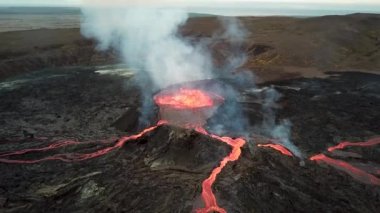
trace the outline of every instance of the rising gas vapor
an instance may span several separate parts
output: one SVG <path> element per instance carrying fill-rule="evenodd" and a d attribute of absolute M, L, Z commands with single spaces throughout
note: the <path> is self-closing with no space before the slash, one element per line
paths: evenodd
<path fill-rule="evenodd" d="M 208 79 L 215 77 L 230 78 L 239 85 L 248 84 L 249 87 L 254 87 L 254 82 L 246 79 L 253 79 L 250 72 L 234 72 L 246 62 L 246 55 L 244 49 L 244 41 L 249 34 L 237 18 L 218 18 L 222 28 L 207 41 L 192 42 L 184 38 L 179 31 L 180 27 L 189 19 L 188 12 L 185 7 L 179 7 L 172 1 L 164 1 L 160 2 L 128 0 L 130 1 L 115 0 L 108 2 L 98 1 L 84 1 L 82 8 L 83 20 L 81 29 L 84 36 L 98 41 L 99 50 L 113 49 L 118 51 L 123 62 L 133 69 L 138 71 L 135 79 L 141 87 L 142 101 L 140 120 L 140 127 L 147 126 L 154 115 L 152 96 L 158 91 L 175 84 L 192 81 Z M 219 111 L 220 116 L 210 122 L 210 129 L 216 133 L 223 134 L 230 130 L 244 134 L 248 129 L 248 122 L 242 111 L 240 104 L 235 100 L 239 95 L 235 88 L 228 86 L 223 86 L 222 95 L 227 98 L 226 102 Z M 294 152 L 298 157 L 302 154 L 293 146 L 289 139 L 290 133 L 290 125 L 276 124 L 275 117 L 272 107 L 276 102 L 278 94 L 269 89 L 266 97 L 266 101 L 263 107 L 264 119 L 262 128 L 273 137 L 280 138 L 282 143 Z M 214 65 L 209 45 L 219 41 L 228 41 L 230 46 L 228 55 L 218 67 Z"/>
<path fill-rule="evenodd" d="M 147 125 L 154 104 L 151 98 L 154 93 L 170 85 L 186 82 L 213 78 L 215 68 L 209 48 L 210 42 L 192 42 L 182 37 L 178 30 L 188 19 L 188 14 L 186 8 L 165 5 L 149 4 L 145 1 L 139 3 L 135 1 L 112 1 L 108 4 L 101 1 L 85 1 L 82 7 L 83 20 L 81 29 L 84 36 L 98 41 L 99 50 L 114 49 L 120 53 L 123 62 L 138 72 L 135 79 L 141 87 L 143 98 L 141 110 L 140 125 Z M 220 33 L 223 39 L 227 39 L 237 44 L 245 39 L 246 33 L 236 19 L 221 19 L 223 29 Z M 234 52 L 223 65 L 224 72 L 219 69 L 219 73 L 227 73 L 244 64 L 245 58 L 238 45 Z M 219 39 L 214 36 L 212 40 Z M 168 3 L 173 1 L 164 1 Z"/>
<path fill-rule="evenodd" d="M 85 19 L 82 25 L 82 32 L 86 37 L 98 40 L 100 49 L 104 49 L 113 48 L 119 51 L 124 62 L 129 66 L 146 73 L 147 80 L 153 84 L 153 89 L 161 89 L 169 85 L 188 81 L 205 79 L 211 76 L 210 72 L 212 69 L 210 56 L 204 47 L 190 44 L 177 34 L 178 27 L 186 21 L 188 17 L 186 11 L 182 9 L 170 9 L 151 7 L 141 7 L 107 8 L 89 7 L 83 6 L 82 11 Z"/>
<path fill-rule="evenodd" d="M 264 133 L 276 139 L 278 143 L 282 144 L 282 145 L 291 150 L 294 155 L 300 158 L 303 158 L 301 151 L 292 143 L 290 138 L 291 136 L 291 122 L 286 119 L 279 122 L 276 121 L 276 113 L 274 107 L 277 101 L 281 98 L 281 94 L 276 90 L 272 87 L 270 88 L 266 88 L 264 95 L 264 103 L 262 108 L 263 114 L 263 119 L 261 127 L 260 127 Z"/>
<path fill-rule="evenodd" d="M 157 2 L 147 1 L 142 2 L 131 0 L 127 1 L 115 0 L 106 2 L 102 1 L 84 1 L 82 8 L 83 19 L 81 29 L 83 35 L 88 38 L 94 39 L 98 41 L 98 48 L 101 50 L 112 49 L 118 51 L 121 57 L 122 62 L 134 70 L 137 70 L 135 80 L 141 88 L 142 100 L 140 111 L 139 126 L 143 127 L 150 124 L 150 122 L 154 116 L 152 97 L 154 93 L 170 85 L 185 82 L 211 78 L 211 73 L 213 69 L 211 57 L 205 46 L 201 44 L 192 44 L 181 36 L 178 31 L 179 27 L 187 21 L 188 15 L 185 8 L 173 7 L 171 1 L 165 1 L 166 4 L 157 4 Z"/>

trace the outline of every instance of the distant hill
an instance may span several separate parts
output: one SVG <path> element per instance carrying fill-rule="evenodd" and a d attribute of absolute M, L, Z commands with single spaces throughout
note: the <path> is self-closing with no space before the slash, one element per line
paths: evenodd
<path fill-rule="evenodd" d="M 327 71 L 362 71 L 376 73 L 380 73 L 380 14 L 369 14 L 360 13 L 351 15 L 337 16 L 339 15 L 306 18 L 284 17 L 241 17 L 240 19 L 250 34 L 241 47 L 241 51 L 245 51 L 247 55 L 247 61 L 242 67 L 253 71 L 261 81 L 275 80 L 300 76 L 310 77 L 321 76 Z M 46 29 L 0 33 L 0 78 L 13 75 L 19 73 L 51 67 L 78 65 L 108 64 L 118 62 L 118 54 L 112 52 L 104 53 L 97 51 L 93 42 L 84 39 L 81 35 L 79 28 L 73 29 Z M 193 41 L 213 38 L 210 47 L 216 63 L 222 64 L 226 62 L 231 51 L 228 40 L 215 38 L 215 33 L 220 27 L 216 16 L 210 16 L 202 14 L 192 14 L 192 18 L 181 28 L 181 33 Z"/>
<path fill-rule="evenodd" d="M 80 13 L 80 8 L 72 7 L 0 7 L 0 13 L 1 15 L 14 14 L 29 14 L 42 15 L 47 14 L 51 15 L 53 14 L 60 15 L 64 14 L 69 15 L 79 15 Z"/>

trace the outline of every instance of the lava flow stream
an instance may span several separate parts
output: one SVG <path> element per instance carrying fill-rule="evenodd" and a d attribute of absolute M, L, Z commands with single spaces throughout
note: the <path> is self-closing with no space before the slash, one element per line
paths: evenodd
<path fill-rule="evenodd" d="M 292 157 L 294 156 L 287 148 L 279 144 L 259 144 L 256 146 L 261 147 L 268 147 L 278 151 L 284 155 L 286 155 Z"/>
<path fill-rule="evenodd" d="M 177 117 L 177 115 L 182 115 L 188 118 L 189 114 L 174 114 L 182 111 L 186 112 L 190 112 L 190 116 L 197 114 L 201 114 L 200 118 L 206 119 L 210 116 L 209 109 L 217 108 L 215 107 L 224 99 L 215 94 L 203 92 L 202 90 L 192 89 L 179 89 L 181 90 L 170 93 L 166 93 L 158 95 L 154 98 L 156 103 L 158 106 L 177 110 L 167 110 L 165 114 L 161 114 L 161 121 L 159 121 L 157 125 L 150 127 L 135 135 L 122 137 L 112 146 L 108 147 L 89 153 L 72 153 L 58 154 L 35 160 L 22 160 L 10 159 L 9 157 L 35 152 L 40 152 L 52 150 L 72 145 L 82 144 L 74 141 L 66 141 L 54 143 L 46 147 L 40 148 L 20 150 L 18 151 L 0 154 L 0 162 L 7 163 L 16 163 L 29 164 L 52 160 L 58 160 L 66 162 L 74 162 L 81 161 L 98 157 L 120 148 L 128 141 L 137 139 L 154 130 L 159 126 L 165 124 L 169 124 L 176 125 L 175 120 L 171 120 Z M 229 137 L 222 137 L 208 133 L 205 129 L 197 123 L 190 123 L 195 120 L 189 119 L 184 127 L 194 129 L 200 133 L 227 144 L 232 147 L 231 153 L 227 156 L 223 158 L 218 167 L 214 168 L 208 178 L 202 182 L 202 196 L 205 206 L 204 208 L 196 210 L 199 213 L 205 213 L 215 211 L 222 213 L 227 211 L 218 206 L 215 196 L 212 190 L 212 186 L 218 175 L 226 165 L 228 162 L 237 161 L 241 154 L 241 148 L 246 142 L 244 139 L 240 138 L 233 139 Z M 167 120 L 165 116 L 169 116 Z M 170 114 L 172 112 L 174 116 Z"/>
<path fill-rule="evenodd" d="M 58 160 L 66 162 L 72 162 L 81 161 L 98 157 L 106 154 L 114 150 L 122 147 L 126 142 L 131 140 L 135 140 L 150 132 L 154 130 L 159 126 L 166 123 L 163 121 L 161 121 L 155 126 L 150 127 L 135 135 L 122 137 L 117 142 L 114 146 L 109 147 L 102 149 L 96 151 L 91 153 L 72 153 L 58 154 L 39 159 L 33 160 L 17 160 L 6 158 L 2 158 L 11 156 L 24 154 L 32 152 L 52 150 L 70 145 L 80 144 L 79 142 L 71 141 L 61 142 L 55 143 L 46 147 L 34 149 L 27 149 L 8 153 L 0 154 L 0 162 L 7 163 L 15 163 L 26 164 L 39 163 L 45 161 L 54 160 Z"/>
<path fill-rule="evenodd" d="M 215 196 L 212 190 L 212 186 L 215 181 L 217 176 L 222 170 L 228 162 L 230 162 L 238 160 L 241 154 L 241 148 L 245 145 L 246 141 L 241 138 L 233 139 L 229 137 L 222 137 L 214 135 L 209 133 L 204 129 L 199 127 L 196 130 L 201 133 L 207 135 L 211 137 L 227 144 L 232 147 L 232 152 L 221 161 L 219 166 L 214 169 L 211 174 L 207 179 L 203 181 L 202 186 L 202 197 L 205 204 L 205 208 L 196 210 L 197 213 L 207 213 L 213 211 L 222 213 L 226 213 L 226 210 L 218 206 Z"/>
<path fill-rule="evenodd" d="M 66 146 L 71 145 L 79 144 L 79 142 L 75 141 L 60 141 L 55 143 L 54 143 L 46 147 L 40 148 L 35 148 L 20 150 L 18 151 L 1 154 L 0 153 L 0 158 L 6 157 L 14 155 L 20 155 L 32 152 L 45 151 L 61 148 Z"/>
<path fill-rule="evenodd" d="M 186 118 L 186 123 L 181 124 L 186 128 L 194 129 L 198 132 L 225 143 L 232 147 L 231 153 L 220 162 L 219 166 L 213 169 L 209 177 L 202 182 L 202 196 L 205 206 L 204 208 L 195 210 L 198 213 L 207 213 L 213 211 L 215 212 L 226 213 L 226 210 L 218 206 L 215 195 L 212 190 L 212 186 L 218 175 L 226 165 L 229 162 L 238 160 L 241 154 L 241 148 L 247 142 L 241 138 L 233 139 L 229 137 L 222 137 L 208 133 L 201 125 L 213 114 L 209 114 L 210 110 L 212 112 L 224 99 L 216 94 L 202 91 L 203 90 L 185 88 L 181 88 L 177 91 L 164 91 L 154 97 L 156 103 L 162 111 L 161 114 L 161 119 L 166 120 L 170 123 L 176 122 L 173 118 L 178 119 L 178 115 Z M 197 117 L 203 120 L 203 121 L 191 119 Z"/>
<path fill-rule="evenodd" d="M 352 146 L 363 147 L 367 147 L 376 145 L 380 144 L 380 137 L 378 138 L 374 138 L 369 140 L 365 142 L 354 142 L 356 143 L 350 142 L 342 142 L 335 146 L 331 147 L 328 148 L 328 151 L 331 152 L 332 152 L 339 149 L 345 149 L 343 148 Z"/>
<path fill-rule="evenodd" d="M 186 128 L 193 129 L 200 133 L 227 144 L 232 147 L 231 153 L 222 159 L 217 167 L 212 170 L 210 176 L 202 182 L 202 197 L 205 205 L 204 208 L 195 210 L 198 213 L 207 213 L 213 211 L 222 213 L 226 213 L 226 210 L 220 207 L 212 190 L 212 187 L 217 177 L 229 161 L 230 162 L 238 160 L 241 154 L 241 149 L 247 142 L 242 138 L 237 138 L 223 137 L 211 134 L 206 131 L 203 126 L 218 106 L 224 99 L 217 95 L 212 93 L 208 93 L 201 90 L 193 89 L 182 89 L 171 91 L 164 91 L 153 98 L 160 109 L 161 122 L 160 120 L 157 125 L 150 127 L 135 135 L 122 137 L 112 146 L 100 149 L 90 153 L 75 153 L 57 154 L 43 158 L 34 160 L 20 160 L 12 159 L 11 157 L 25 154 L 33 152 L 43 152 L 81 143 L 74 141 L 63 141 L 54 143 L 46 147 L 28 149 L 0 154 L 0 162 L 7 163 L 27 163 L 25 164 L 37 163 L 50 160 L 60 160 L 66 162 L 72 162 L 81 161 L 98 157 L 120 148 L 128 141 L 135 140 L 152 131 L 164 124 L 178 125 Z M 333 159 L 323 154 L 318 154 L 309 159 L 313 161 L 325 162 L 333 167 L 346 172 L 360 181 L 369 184 L 380 185 L 380 179 L 344 161 Z M 365 142 L 354 143 L 348 142 L 344 142 L 328 149 L 330 152 L 350 146 L 361 146 L 366 147 L 380 144 L 380 138 L 376 138 Z M 289 157 L 294 155 L 285 147 L 279 144 L 259 144 L 258 147 L 266 147 L 274 149 Z"/>
<path fill-rule="evenodd" d="M 329 165 L 339 170 L 343 171 L 347 173 L 354 178 L 364 183 L 368 184 L 379 185 L 380 187 L 380 179 L 375 176 L 364 171 L 358 168 L 353 166 L 350 164 L 346 162 L 341 160 L 337 160 L 326 156 L 326 155 L 322 154 L 318 154 L 310 158 L 310 160 L 315 161 L 319 161 L 324 162 Z"/>
<path fill-rule="evenodd" d="M 323 154 L 320 154 L 310 157 L 310 160 L 319 162 L 323 162 L 339 170 L 343 171 L 347 173 L 355 179 L 361 182 L 368 184 L 379 185 L 380 187 L 380 178 L 377 177 L 373 175 L 342 160 L 339 160 L 331 158 Z M 379 138 L 374 138 L 369 140 L 365 142 L 359 142 L 355 143 L 351 142 L 342 142 L 335 146 L 331 147 L 330 146 L 327 150 L 330 152 L 334 152 L 336 150 L 343 149 L 346 147 L 354 146 L 359 147 L 367 147 L 374 146 L 380 144 L 380 138 L 378 137 Z M 374 169 L 372 170 L 376 170 L 378 169 Z"/>

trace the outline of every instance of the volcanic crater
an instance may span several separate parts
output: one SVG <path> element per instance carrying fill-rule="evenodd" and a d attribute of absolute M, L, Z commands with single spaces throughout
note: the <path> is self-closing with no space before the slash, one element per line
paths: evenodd
<path fill-rule="evenodd" d="M 379 140 L 376 136 L 380 127 L 371 120 L 378 117 L 378 85 L 373 84 L 379 76 L 360 73 L 341 73 L 325 79 L 299 79 L 266 83 L 259 88 L 276 87 L 283 95 L 278 104 L 278 116 L 290 118 L 293 124 L 292 141 L 306 154 L 301 158 L 295 157 L 292 151 L 269 137 L 255 132 L 241 138 L 214 134 L 208 128 L 207 121 L 219 116 L 220 109 L 205 113 L 204 108 L 223 106 L 223 98 L 219 94 L 211 95 L 201 87 L 186 87 L 173 93 L 158 93 L 154 100 L 168 94 L 177 101 L 183 101 L 183 95 L 196 95 L 196 99 L 185 99 L 185 108 L 190 106 L 190 114 L 178 113 L 177 108 L 166 104 L 158 106 L 170 107 L 156 116 L 158 123 L 135 133 L 118 132 L 109 126 L 125 115 L 126 111 L 139 112 L 138 103 L 133 103 L 138 97 L 128 97 L 121 88 L 126 82 L 117 78 L 94 74 L 93 69 L 85 68 L 81 71 L 71 70 L 57 70 L 55 74 L 36 73 L 28 77 L 28 84 L 20 84 L 13 88 L 2 88 L 0 98 L 7 103 L 2 105 L 2 114 L 6 135 L 1 139 L 0 168 L 3 173 L 0 177 L 0 208 L 6 212 L 39 212 L 43 209 L 49 212 L 280 212 L 307 212 L 311 211 L 326 212 L 377 212 L 380 208 L 380 195 L 378 165 Z M 260 108 L 262 104 L 255 94 L 239 91 L 240 102 L 251 121 L 252 126 L 262 118 Z M 71 132 L 73 140 L 53 137 L 57 132 L 50 132 L 49 128 L 58 129 L 67 135 L 71 127 L 56 121 L 58 117 L 69 120 L 77 129 Z M 32 130 L 23 130 L 28 134 L 20 135 L 11 121 L 25 119 Z M 115 97 L 108 97 L 107 92 L 99 93 L 90 86 L 98 83 L 102 87 L 116 91 Z M 16 95 L 34 97 L 30 104 L 21 105 L 12 97 Z M 81 90 L 88 99 L 76 103 L 77 87 L 87 85 Z M 183 122 L 171 123 L 186 116 L 197 117 L 190 126 Z M 93 120 L 105 119 L 99 126 L 87 126 L 89 117 Z M 329 116 L 334 112 L 345 114 L 341 117 L 330 117 L 318 116 L 322 111 Z M 119 116 L 105 120 L 108 111 L 119 111 Z M 331 150 L 344 139 L 353 143 Z M 360 121 L 352 116 L 353 111 L 364 114 Z M 32 108 L 34 115 L 16 115 L 16 111 L 26 113 Z M 93 110 L 80 110 L 96 102 Z M 130 91 L 137 92 L 132 82 L 128 81 Z M 42 120 L 45 120 L 45 126 L 34 126 Z M 50 90 L 46 94 L 40 90 L 41 86 Z M 50 119 L 52 108 L 57 118 Z M 301 114 L 293 113 L 301 108 L 305 111 Z M 334 160 L 320 159 L 321 154 Z M 351 82 L 353 74 L 359 81 Z M 212 104 L 198 105 L 198 101 Z M 67 111 L 69 103 L 74 111 Z M 326 129 L 315 128 L 326 124 Z M 323 85 L 326 90 L 315 89 Z M 96 140 L 91 132 L 97 132 Z M 332 140 L 333 135 L 342 137 Z M 92 114 L 100 110 L 105 113 Z M 67 81 L 62 82 L 62 74 Z M 66 87 L 69 80 L 72 86 Z M 61 105 L 58 109 L 53 105 Z M 341 166 L 349 164 L 353 167 Z M 336 104 L 340 99 L 342 104 Z"/>

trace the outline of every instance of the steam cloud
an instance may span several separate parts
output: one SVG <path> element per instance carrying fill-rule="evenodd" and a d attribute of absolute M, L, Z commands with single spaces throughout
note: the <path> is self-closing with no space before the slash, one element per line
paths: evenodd
<path fill-rule="evenodd" d="M 272 87 L 264 89 L 264 102 L 262 107 L 263 117 L 262 126 L 260 127 L 264 132 L 266 134 L 278 140 L 278 142 L 286 147 L 297 157 L 302 158 L 302 154 L 298 148 L 292 143 L 290 139 L 291 135 L 291 123 L 288 119 L 283 120 L 278 123 L 276 120 L 276 114 L 274 109 L 277 101 L 281 98 L 281 94 L 276 90 Z"/>
<path fill-rule="evenodd" d="M 221 24 L 221 30 L 215 33 L 212 38 L 212 42 L 220 42 L 227 41 L 229 47 L 228 50 L 228 55 L 223 59 L 223 63 L 217 70 L 216 76 L 227 79 L 231 85 L 224 84 L 223 89 L 223 95 L 226 99 L 225 104 L 220 107 L 217 114 L 218 116 L 209 121 L 210 130 L 214 133 L 221 135 L 226 135 L 224 134 L 239 136 L 247 136 L 249 124 L 248 120 L 243 111 L 238 99 L 240 95 L 236 88 L 242 89 L 248 87 L 254 87 L 254 77 L 251 71 L 242 70 L 239 72 L 235 72 L 246 62 L 247 58 L 244 48 L 244 43 L 248 35 L 248 33 L 239 20 L 239 19 L 231 17 L 219 17 L 218 19 Z"/>
<path fill-rule="evenodd" d="M 141 110 L 140 127 L 148 124 L 153 112 L 152 94 L 157 91 L 170 85 L 191 81 L 209 79 L 213 77 L 214 66 L 210 51 L 208 49 L 210 44 L 216 39 L 227 39 L 237 44 L 244 40 L 246 33 L 236 19 L 220 19 L 224 28 L 221 33 L 216 34 L 209 40 L 205 39 L 198 42 L 192 42 L 188 39 L 184 39 L 178 32 L 179 27 L 187 21 L 188 14 L 185 8 L 138 4 L 137 1 L 117 1 L 117 8 L 98 1 L 93 2 L 89 1 L 82 8 L 83 19 L 81 29 L 84 36 L 88 38 L 97 39 L 99 50 L 116 49 L 122 57 L 122 61 L 134 70 L 138 70 L 135 79 L 141 87 L 143 98 Z M 222 71 L 218 69 L 218 73 L 228 74 L 237 67 L 244 63 L 245 59 L 240 50 L 235 48 L 235 52 L 227 58 Z"/>
<path fill-rule="evenodd" d="M 177 35 L 177 28 L 186 21 L 188 17 L 185 10 L 177 9 L 149 8 L 137 7 L 116 9 L 111 7 L 107 9 L 92 7 L 84 7 L 82 10 L 85 19 L 82 25 L 82 33 L 89 38 L 95 38 L 99 43 L 98 47 L 102 50 L 110 48 L 117 49 L 121 53 L 123 60 L 128 66 L 146 73 L 154 89 L 160 89 L 170 85 L 187 81 L 206 79 L 211 77 L 212 66 L 210 56 L 203 46 L 192 45 Z"/>
<path fill-rule="evenodd" d="M 173 84 L 184 82 L 211 78 L 213 67 L 211 57 L 205 46 L 200 43 L 195 45 L 184 39 L 178 34 L 178 28 L 188 20 L 187 10 L 176 7 L 162 7 L 155 4 L 147 5 L 134 0 L 124 1 L 118 0 L 107 4 L 101 1 L 87 1 L 82 8 L 83 19 L 81 29 L 83 35 L 88 38 L 97 39 L 99 50 L 113 49 L 118 50 L 123 62 L 133 69 L 138 71 L 135 78 L 141 88 L 142 96 L 142 105 L 140 109 L 140 118 L 139 126 L 142 127 L 148 125 L 154 116 L 154 104 L 152 99 L 152 95 L 159 90 Z"/>
<path fill-rule="evenodd" d="M 243 72 L 236 73 L 230 71 L 235 71 L 245 63 L 247 58 L 243 46 L 248 33 L 237 18 L 218 18 L 223 28 L 220 32 L 215 33 L 211 39 L 200 41 L 195 43 L 183 38 L 178 32 L 179 27 L 187 21 L 188 15 L 186 9 L 177 7 L 169 7 L 166 3 L 164 8 L 156 4 L 146 5 L 134 0 L 125 1 L 121 0 L 111 0 L 113 7 L 101 0 L 89 1 L 85 0 L 82 9 L 83 19 L 81 29 L 84 36 L 88 38 L 96 39 L 100 50 L 114 49 L 119 51 L 123 62 L 133 69 L 139 71 L 136 75 L 136 79 L 141 88 L 142 94 L 142 101 L 140 121 L 140 126 L 147 126 L 154 114 L 152 97 L 153 93 L 170 85 L 184 82 L 208 79 L 216 76 L 230 79 L 234 85 L 254 87 L 252 72 Z M 235 131 L 241 133 L 247 132 L 249 122 L 245 116 L 238 102 L 235 98 L 240 94 L 231 86 L 226 86 L 222 89 L 227 102 L 219 109 L 219 117 L 209 123 L 211 131 L 219 133 Z M 290 141 L 290 122 L 285 120 L 277 124 L 273 107 L 280 96 L 274 89 L 268 89 L 265 94 L 265 102 L 263 106 L 264 119 L 261 128 L 267 134 L 278 139 L 296 155 L 300 157 L 301 153 Z M 222 66 L 215 67 L 208 47 L 216 40 L 227 40 L 230 44 L 229 53 Z M 217 74 L 213 73 L 215 69 Z"/>

